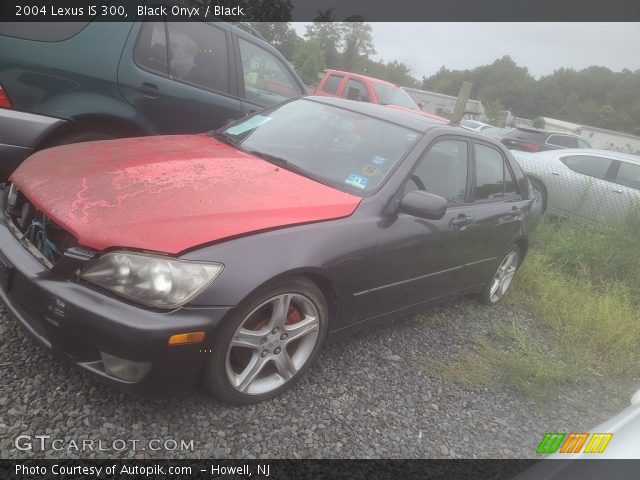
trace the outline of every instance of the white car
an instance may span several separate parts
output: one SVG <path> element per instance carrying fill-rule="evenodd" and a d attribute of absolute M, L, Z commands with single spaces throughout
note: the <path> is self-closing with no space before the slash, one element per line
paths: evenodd
<path fill-rule="evenodd" d="M 557 453 L 546 456 L 532 467 L 514 478 L 514 480 L 612 480 L 625 479 L 634 480 L 638 478 L 638 460 L 640 460 L 640 390 L 633 395 L 630 406 L 588 432 L 578 434 L 588 438 L 576 444 L 567 438 L 566 442 L 570 443 L 569 447 L 578 452 L 574 453 L 564 451 L 564 444 L 558 448 Z M 589 444 L 594 435 L 604 438 L 604 442 L 600 441 L 598 447 L 593 449 L 595 453 L 584 453 L 590 448 Z M 611 460 L 623 460 L 629 460 L 625 462 L 611 462 Z"/>
<path fill-rule="evenodd" d="M 543 209 L 560 216 L 576 216 L 591 221 L 600 222 L 622 217 L 632 209 L 640 207 L 640 157 L 613 151 L 590 149 L 563 149 L 532 153 L 517 151 L 511 151 L 529 178 L 534 189 L 538 190 L 542 197 Z"/>
<path fill-rule="evenodd" d="M 467 130 L 473 131 L 478 133 L 482 133 L 482 131 L 489 128 L 493 128 L 493 126 L 485 123 L 473 120 L 462 120 L 460 124 L 461 127 Z"/>

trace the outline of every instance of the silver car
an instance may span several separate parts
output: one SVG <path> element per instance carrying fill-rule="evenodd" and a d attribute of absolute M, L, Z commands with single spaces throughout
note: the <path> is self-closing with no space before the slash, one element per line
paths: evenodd
<path fill-rule="evenodd" d="M 542 197 L 543 209 L 561 216 L 574 215 L 590 221 L 600 222 L 622 217 L 633 208 L 640 208 L 640 157 L 613 151 L 590 149 L 563 149 L 532 153 L 517 151 L 511 152 L 516 158 L 531 181 L 533 188 L 539 191 Z"/>

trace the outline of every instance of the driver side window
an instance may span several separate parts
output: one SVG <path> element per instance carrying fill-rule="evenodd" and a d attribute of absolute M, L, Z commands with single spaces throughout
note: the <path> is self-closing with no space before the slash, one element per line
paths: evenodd
<path fill-rule="evenodd" d="M 434 144 L 420 161 L 405 188 L 405 194 L 413 190 L 423 190 L 445 198 L 449 204 L 459 204 L 464 203 L 467 183 L 468 153 L 467 142 L 458 140 L 444 140 Z"/>
<path fill-rule="evenodd" d="M 263 106 L 267 106 L 281 102 L 288 98 L 300 96 L 303 92 L 280 60 L 267 51 L 239 37 L 238 40 L 243 70 L 243 75 L 246 99 Z"/>

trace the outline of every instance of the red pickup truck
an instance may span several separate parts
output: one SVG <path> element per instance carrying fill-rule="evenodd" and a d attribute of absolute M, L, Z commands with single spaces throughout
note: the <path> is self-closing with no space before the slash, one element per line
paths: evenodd
<path fill-rule="evenodd" d="M 307 87 L 309 95 L 319 95 L 343 97 L 349 99 L 394 106 L 395 108 L 410 109 L 429 117 L 447 122 L 448 120 L 437 115 L 422 111 L 409 94 L 402 88 L 392 83 L 379 79 L 349 72 L 327 69 L 317 87 Z"/>

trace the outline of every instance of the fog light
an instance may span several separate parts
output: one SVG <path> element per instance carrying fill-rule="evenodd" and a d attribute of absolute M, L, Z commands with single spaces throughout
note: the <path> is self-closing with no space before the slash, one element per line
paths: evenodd
<path fill-rule="evenodd" d="M 113 377 L 129 382 L 137 382 L 143 379 L 151 369 L 151 364 L 144 362 L 136 362 L 124 359 L 102 352 L 100 352 L 104 368 L 107 374 Z"/>

